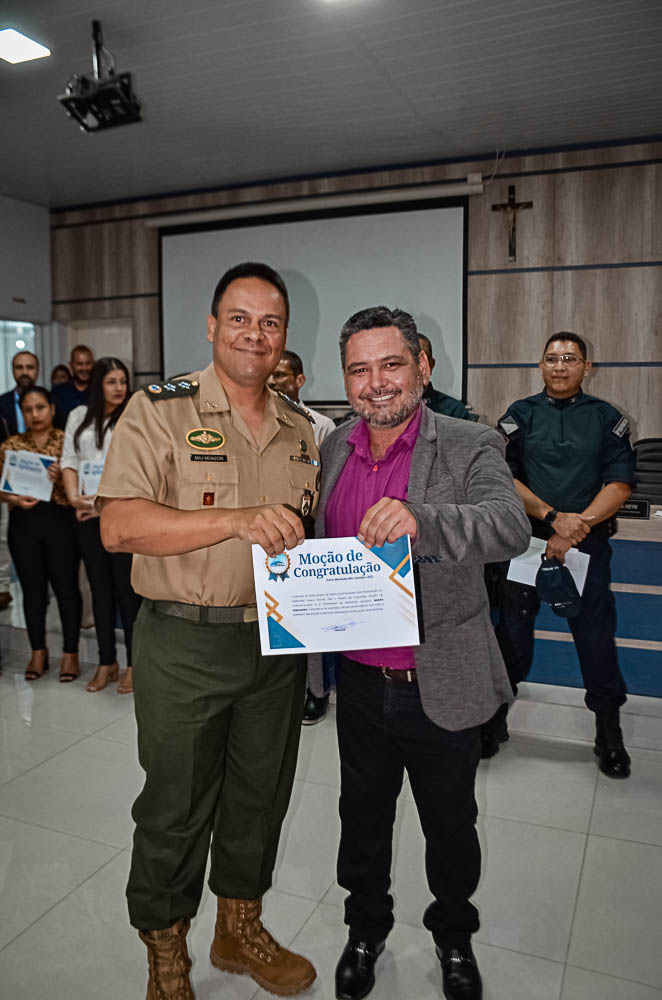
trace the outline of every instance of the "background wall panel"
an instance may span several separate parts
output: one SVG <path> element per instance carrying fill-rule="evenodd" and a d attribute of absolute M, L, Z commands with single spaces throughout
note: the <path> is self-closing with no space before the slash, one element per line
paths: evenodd
<path fill-rule="evenodd" d="M 476 365 L 537 362 L 546 334 L 567 326 L 587 335 L 600 361 L 662 362 L 662 267 L 559 271 L 554 268 L 662 260 L 662 162 L 662 142 L 544 153 L 505 158 L 483 194 L 469 198 L 469 271 L 493 270 L 503 273 L 471 274 L 468 279 L 468 361 Z M 134 324 L 134 366 L 148 373 L 160 368 L 158 273 L 158 232 L 145 226 L 145 219 L 155 215 L 277 199 L 464 179 L 470 170 L 490 175 L 494 162 L 484 159 L 279 182 L 52 212 L 54 301 L 101 297 L 98 301 L 55 305 L 55 319 L 131 317 Z M 591 390 L 619 404 L 633 419 L 639 436 L 662 435 L 662 368 L 598 369 Z M 469 369 L 468 399 L 480 414 L 495 420 L 512 400 L 537 390 L 540 383 L 536 369 Z M 506 216 L 492 212 L 491 204 L 506 201 L 508 185 L 515 184 L 517 201 L 533 200 L 533 209 L 517 213 L 517 262 L 508 262 Z"/>
<path fill-rule="evenodd" d="M 595 359 L 604 362 L 634 362 L 662 360 L 662 266 L 656 267 L 605 269 L 555 272 L 551 277 L 553 282 L 553 302 L 550 333 L 556 330 L 572 330 L 585 337 L 592 347 Z"/>
<path fill-rule="evenodd" d="M 524 273 L 498 274 L 472 274 L 468 280 L 468 363 L 536 362 L 540 355 L 540 344 L 553 325 L 553 273 L 535 271 Z"/>

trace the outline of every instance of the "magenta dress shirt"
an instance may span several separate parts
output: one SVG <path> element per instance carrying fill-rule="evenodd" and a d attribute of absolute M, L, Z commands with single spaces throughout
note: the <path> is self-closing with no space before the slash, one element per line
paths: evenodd
<path fill-rule="evenodd" d="M 382 459 L 374 461 L 370 449 L 368 425 L 362 420 L 346 440 L 353 450 L 346 462 L 327 503 L 325 514 L 326 533 L 328 537 L 347 537 L 356 535 L 366 511 L 384 497 L 406 501 L 412 457 L 421 422 L 421 406 L 398 439 L 389 447 Z M 412 648 L 408 646 L 347 651 L 345 655 L 358 662 L 379 667 L 408 670 L 416 668 Z"/>

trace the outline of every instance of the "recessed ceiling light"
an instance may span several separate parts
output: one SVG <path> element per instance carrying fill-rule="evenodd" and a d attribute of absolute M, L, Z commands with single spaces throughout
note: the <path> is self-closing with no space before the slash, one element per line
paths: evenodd
<path fill-rule="evenodd" d="M 8 62 L 13 64 L 45 57 L 51 54 L 49 49 L 12 28 L 0 30 L 0 57 Z"/>

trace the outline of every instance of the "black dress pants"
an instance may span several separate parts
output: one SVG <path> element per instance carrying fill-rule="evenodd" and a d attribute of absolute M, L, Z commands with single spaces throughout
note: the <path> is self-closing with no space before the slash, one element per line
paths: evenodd
<path fill-rule="evenodd" d="M 437 726 L 423 713 L 417 684 L 387 680 L 378 667 L 363 665 L 342 656 L 337 671 L 337 724 L 341 766 L 340 818 L 341 832 L 337 871 L 339 884 L 350 892 L 345 902 L 345 920 L 352 938 L 375 942 L 385 938 L 393 926 L 393 899 L 390 894 L 393 828 L 397 801 L 406 768 L 426 842 L 425 862 L 428 884 L 434 898 L 422 920 L 440 948 L 465 947 L 479 926 L 478 912 L 470 901 L 480 877 L 481 852 L 475 826 L 477 813 L 474 786 L 480 743 L 480 726 L 453 732 Z"/>
<path fill-rule="evenodd" d="M 131 587 L 131 573 L 132 555 L 128 553 L 110 553 L 104 548 L 101 538 L 99 517 L 78 523 L 78 533 L 81 551 L 91 588 L 95 626 L 99 650 L 99 663 L 107 665 L 116 662 L 115 628 L 116 614 L 118 609 L 124 633 L 128 666 L 132 666 L 132 639 L 134 623 L 142 600 Z"/>
<path fill-rule="evenodd" d="M 585 702 L 588 708 L 596 713 L 606 713 L 611 709 L 620 707 L 626 700 L 626 686 L 619 667 L 615 641 L 616 627 L 616 612 L 614 596 L 610 589 L 610 566 L 612 551 L 608 539 L 590 535 L 577 547 L 591 556 L 582 597 L 582 611 L 567 622 L 573 637 L 586 691 Z M 533 661 L 535 620 L 541 604 L 535 588 L 505 581 L 500 618 L 495 632 L 514 692 L 517 693 L 517 686 L 528 674 Z"/>
<path fill-rule="evenodd" d="M 78 649 L 81 615 L 81 598 L 78 583 L 78 570 L 80 558 L 73 508 L 50 502 L 39 502 L 34 508 L 27 510 L 15 507 L 10 510 L 8 533 L 9 550 L 22 588 L 24 614 L 32 650 L 44 649 L 46 645 L 46 618 L 49 580 L 57 601 L 63 633 L 63 653 L 76 653 Z"/>

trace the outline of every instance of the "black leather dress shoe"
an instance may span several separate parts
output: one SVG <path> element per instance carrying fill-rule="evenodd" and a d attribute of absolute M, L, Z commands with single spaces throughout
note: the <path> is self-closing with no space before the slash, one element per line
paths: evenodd
<path fill-rule="evenodd" d="M 501 745 L 509 740 L 509 733 L 505 714 L 500 709 L 493 717 L 481 726 L 481 759 L 488 759 L 497 754 Z"/>
<path fill-rule="evenodd" d="M 304 712 L 302 720 L 302 725 L 313 725 L 324 720 L 327 713 L 329 698 L 329 693 L 321 697 L 316 697 L 308 688 L 306 699 L 304 706 Z"/>
<path fill-rule="evenodd" d="M 624 746 L 620 722 L 619 711 L 617 707 L 604 714 L 596 714 L 596 732 L 594 752 L 598 758 L 598 766 L 603 773 L 612 778 L 626 778 L 630 776 L 631 766 L 631 760 Z"/>
<path fill-rule="evenodd" d="M 462 949 L 452 948 L 442 950 L 437 946 L 436 951 L 441 964 L 444 996 L 448 1000 L 482 1000 L 482 981 L 471 946 Z"/>
<path fill-rule="evenodd" d="M 369 994 L 375 983 L 375 966 L 377 959 L 384 949 L 385 945 L 384 941 L 374 943 L 349 939 L 337 964 L 335 975 L 336 995 L 337 1000 L 361 1000 Z"/>

